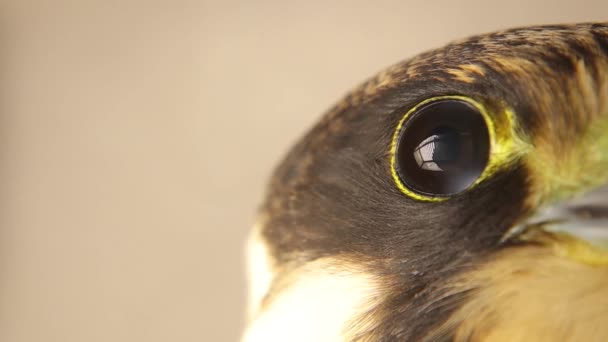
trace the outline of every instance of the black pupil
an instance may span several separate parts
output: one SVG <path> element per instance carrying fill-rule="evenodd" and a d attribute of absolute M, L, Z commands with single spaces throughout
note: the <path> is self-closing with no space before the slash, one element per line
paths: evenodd
<path fill-rule="evenodd" d="M 488 131 L 483 116 L 477 109 L 467 102 L 458 100 L 442 100 L 425 105 L 416 111 L 406 123 L 400 132 L 396 155 L 397 161 L 396 165 L 398 173 L 405 185 L 419 193 L 434 195 L 448 195 L 457 193 L 466 189 L 477 180 L 487 165 L 490 145 Z"/>

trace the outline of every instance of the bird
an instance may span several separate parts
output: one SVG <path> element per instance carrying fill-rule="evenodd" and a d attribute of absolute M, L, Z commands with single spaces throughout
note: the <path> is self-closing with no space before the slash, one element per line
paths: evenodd
<path fill-rule="evenodd" d="M 465 38 L 397 63 L 364 82 L 341 99 L 292 147 L 271 176 L 247 243 L 248 310 L 242 341 L 494 341 L 608 341 L 608 22 L 518 27 Z"/>

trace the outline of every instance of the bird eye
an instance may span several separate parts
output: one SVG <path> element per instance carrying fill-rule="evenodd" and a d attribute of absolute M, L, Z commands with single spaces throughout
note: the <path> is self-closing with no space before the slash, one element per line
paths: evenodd
<path fill-rule="evenodd" d="M 403 186 L 418 194 L 436 197 L 444 197 L 464 191 L 472 185 L 482 174 L 488 163 L 490 151 L 490 138 L 487 125 L 483 114 L 479 108 L 471 102 L 458 98 L 449 98 L 429 102 L 416 107 L 406 115 L 394 142 L 393 168 Z"/>

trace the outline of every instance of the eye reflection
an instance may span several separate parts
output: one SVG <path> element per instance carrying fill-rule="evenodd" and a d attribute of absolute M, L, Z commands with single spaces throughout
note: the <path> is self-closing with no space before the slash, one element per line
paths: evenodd
<path fill-rule="evenodd" d="M 462 100 L 449 99 L 432 102 L 423 106 L 410 115 L 399 134 L 396 152 L 396 171 L 405 186 L 418 193 L 440 196 L 450 195 L 464 191 L 479 178 L 488 163 L 490 146 L 488 129 L 482 114 L 471 104 Z"/>
<path fill-rule="evenodd" d="M 455 162 L 458 158 L 461 142 L 460 135 L 455 131 L 446 127 L 440 127 L 433 131 L 431 136 L 425 139 L 415 148 L 414 155 L 416 162 L 421 169 L 431 171 L 445 171 L 445 167 Z"/>

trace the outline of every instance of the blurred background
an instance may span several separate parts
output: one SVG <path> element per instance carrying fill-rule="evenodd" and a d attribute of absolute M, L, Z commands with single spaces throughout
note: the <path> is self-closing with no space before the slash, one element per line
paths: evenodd
<path fill-rule="evenodd" d="M 524 0 L 496 1 L 264 1 L 50 1 L 4 0 L 0 3 L 0 164 L 0 342 L 237 341 L 244 326 L 245 283 L 243 245 L 269 174 L 291 144 L 349 89 L 381 69 L 414 54 L 472 34 L 510 27 L 534 24 L 607 20 L 608 1 Z"/>

